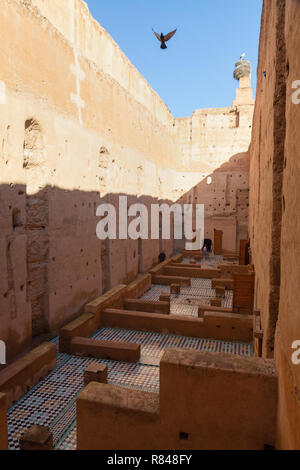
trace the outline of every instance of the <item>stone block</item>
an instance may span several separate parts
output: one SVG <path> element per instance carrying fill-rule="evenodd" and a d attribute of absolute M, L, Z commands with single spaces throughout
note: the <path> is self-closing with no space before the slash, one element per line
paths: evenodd
<path fill-rule="evenodd" d="M 23 435 L 19 441 L 21 451 L 49 451 L 54 449 L 53 435 L 48 427 L 37 425 L 32 425 Z"/>
<path fill-rule="evenodd" d="M 109 341 L 101 341 L 88 338 L 79 337 L 75 337 L 71 339 L 70 350 L 70 354 L 86 357 L 90 357 L 134 363 L 138 362 L 140 358 L 140 344 L 115 342 Z"/>
<path fill-rule="evenodd" d="M 160 294 L 159 300 L 162 302 L 166 302 L 170 303 L 171 299 L 171 297 L 169 293 L 164 293 L 164 292 Z"/>
<path fill-rule="evenodd" d="M 216 299 L 211 299 L 210 302 L 211 306 L 216 307 L 220 307 L 222 306 L 222 302 L 221 298 L 214 298 Z"/>
<path fill-rule="evenodd" d="M 225 287 L 221 286 L 216 286 L 216 294 L 217 298 L 224 298 L 225 296 Z"/>
<path fill-rule="evenodd" d="M 107 365 L 96 363 L 91 363 L 84 372 L 84 383 L 86 387 L 90 382 L 104 383 L 107 383 L 108 373 L 108 369 Z"/>
<path fill-rule="evenodd" d="M 171 294 L 174 294 L 179 295 L 181 290 L 181 286 L 178 284 L 171 284 L 170 290 Z"/>

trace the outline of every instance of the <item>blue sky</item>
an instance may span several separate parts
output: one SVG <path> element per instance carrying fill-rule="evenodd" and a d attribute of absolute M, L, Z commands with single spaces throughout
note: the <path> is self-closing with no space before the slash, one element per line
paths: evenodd
<path fill-rule="evenodd" d="M 175 117 L 191 116 L 195 109 L 210 107 L 225 107 L 230 106 L 235 97 L 235 90 L 237 83 L 233 78 L 233 71 L 235 63 L 244 51 L 252 64 L 252 81 L 255 88 L 262 0 L 86 0 L 92 14 L 109 33 L 134 65 L 166 103 Z M 168 44 L 168 49 L 164 51 L 159 48 L 160 44 L 151 31 L 153 27 L 159 34 L 171 31 L 177 27 L 179 31 Z"/>

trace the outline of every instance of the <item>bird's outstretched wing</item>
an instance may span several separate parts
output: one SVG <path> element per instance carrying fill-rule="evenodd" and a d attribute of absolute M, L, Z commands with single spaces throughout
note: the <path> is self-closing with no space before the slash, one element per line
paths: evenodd
<path fill-rule="evenodd" d="M 164 38 L 165 42 L 170 40 L 174 35 L 177 31 L 177 29 L 175 29 L 175 30 L 167 34 Z"/>
<path fill-rule="evenodd" d="M 161 42 L 161 39 L 159 34 L 154 31 L 154 29 L 152 29 L 153 32 L 159 41 Z"/>

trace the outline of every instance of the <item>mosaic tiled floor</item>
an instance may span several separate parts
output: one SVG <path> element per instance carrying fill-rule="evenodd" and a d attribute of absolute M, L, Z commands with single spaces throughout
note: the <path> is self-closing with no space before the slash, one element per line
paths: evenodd
<path fill-rule="evenodd" d="M 198 316 L 198 310 L 197 305 L 210 305 L 210 299 L 216 297 L 216 290 L 211 288 L 212 281 L 208 279 L 191 279 L 191 287 L 182 287 L 180 295 L 171 295 L 171 314 L 185 316 Z M 170 293 L 170 287 L 168 286 L 154 285 L 141 299 L 148 300 L 158 301 L 161 293 L 164 292 Z M 222 307 L 231 308 L 233 300 L 233 291 L 226 291 L 224 300 L 222 298 Z"/>
<path fill-rule="evenodd" d="M 19 450 L 18 441 L 23 432 L 33 424 L 49 426 L 53 434 L 56 450 L 74 450 L 76 446 L 76 398 L 84 387 L 83 380 L 83 372 L 92 361 L 107 364 L 108 368 L 108 383 L 155 393 L 159 393 L 159 362 L 165 350 L 171 347 L 219 352 L 230 352 L 235 354 L 252 356 L 252 345 L 246 344 L 184 337 L 172 335 L 108 328 L 102 328 L 92 337 L 99 339 L 120 342 L 133 342 L 141 344 L 141 359 L 139 363 L 135 364 L 124 363 L 113 361 L 77 357 L 58 353 L 56 369 L 37 385 L 9 410 L 8 415 L 9 446 L 10 450 Z M 197 306 L 192 302 L 208 304 L 211 297 L 215 297 L 215 290 L 211 288 L 211 281 L 203 279 L 193 279 L 189 288 L 182 288 L 180 296 L 172 295 L 171 306 L 171 314 L 197 316 Z M 143 299 L 158 300 L 160 293 L 169 289 L 165 286 L 153 286 L 151 290 L 144 295 Z M 232 303 L 232 292 L 227 292 L 223 305 L 230 307 Z M 52 341 L 58 346 L 58 337 Z M 216 264 L 221 261 L 215 260 Z"/>
<path fill-rule="evenodd" d="M 56 449 L 73 449 L 76 445 L 76 397 L 84 387 L 83 380 L 83 372 L 90 363 L 96 359 L 70 356 L 63 354 L 58 354 L 58 363 L 56 369 L 37 385 L 9 410 L 8 415 L 9 446 L 12 451 L 19 448 L 18 441 L 23 432 L 34 423 L 49 426 L 53 433 Z M 141 362 L 137 364 L 133 364 L 102 360 L 95 361 L 107 364 L 109 371 L 109 383 L 141 390 L 159 393 L 159 361 L 165 349 L 172 347 L 220 352 L 230 352 L 243 355 L 252 355 L 252 348 L 250 344 L 233 343 L 160 334 L 108 328 L 104 328 L 95 333 L 94 338 L 107 340 L 135 342 L 141 344 L 142 348 Z M 57 338 L 53 341 L 57 344 Z"/>

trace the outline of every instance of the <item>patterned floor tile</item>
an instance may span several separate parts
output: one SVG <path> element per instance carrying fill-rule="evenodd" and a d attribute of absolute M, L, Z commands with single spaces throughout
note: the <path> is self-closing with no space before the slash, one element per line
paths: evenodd
<path fill-rule="evenodd" d="M 76 448 L 76 398 L 83 388 L 83 372 L 92 361 L 108 365 L 108 383 L 155 393 L 159 393 L 159 362 L 165 350 L 173 347 L 218 352 L 230 352 L 236 354 L 248 356 L 252 355 L 252 346 L 248 344 L 236 343 L 137 331 L 112 328 L 101 328 L 92 338 L 120 342 L 133 342 L 141 345 L 141 358 L 139 363 L 133 364 L 97 359 L 76 357 L 58 353 L 57 358 L 57 367 L 42 381 L 31 390 L 8 411 L 9 449 L 14 450 L 19 450 L 19 437 L 33 424 L 40 424 L 50 427 L 53 434 L 56 449 L 63 450 L 72 450 Z M 191 287 L 183 288 L 179 296 L 172 295 L 171 306 L 171 313 L 175 315 L 197 316 L 197 304 L 209 302 L 210 298 L 215 296 L 215 290 L 211 288 L 211 281 L 204 279 L 192 279 Z M 170 287 L 162 286 L 153 286 L 151 290 L 145 294 L 144 299 L 158 300 L 161 292 L 168 292 Z M 232 306 L 232 292 L 228 291 L 223 302 L 224 306 Z M 52 341 L 58 348 L 58 337 Z"/>

